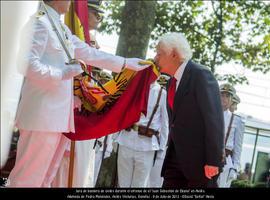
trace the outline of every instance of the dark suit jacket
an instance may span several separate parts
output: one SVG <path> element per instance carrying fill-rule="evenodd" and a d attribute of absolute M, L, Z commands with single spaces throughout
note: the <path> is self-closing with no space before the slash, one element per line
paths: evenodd
<path fill-rule="evenodd" d="M 211 165 L 221 167 L 222 154 L 224 145 L 224 125 L 223 112 L 221 104 L 219 88 L 218 84 L 212 73 L 205 67 L 189 61 L 186 66 L 181 80 L 176 92 L 174 102 L 174 107 L 173 112 L 168 106 L 168 111 L 170 123 L 170 131 L 168 141 L 168 150 L 172 144 L 176 152 L 176 156 L 179 164 L 179 170 L 181 170 L 188 179 L 197 179 L 204 178 L 204 165 Z M 162 177 L 166 168 L 167 158 L 168 151 L 167 151 L 162 169 Z"/>

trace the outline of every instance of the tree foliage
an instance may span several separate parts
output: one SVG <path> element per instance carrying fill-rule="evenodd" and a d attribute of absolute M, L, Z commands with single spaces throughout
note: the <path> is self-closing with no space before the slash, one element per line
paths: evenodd
<path fill-rule="evenodd" d="M 225 63 L 239 64 L 254 71 L 259 71 L 266 73 L 270 71 L 270 4 L 263 1 L 247 1 L 243 0 L 233 1 L 227 1 L 223 0 L 213 1 L 158 1 L 156 8 L 156 14 L 154 27 L 151 33 L 151 43 L 150 47 L 154 48 L 159 37 L 167 32 L 183 32 L 189 40 L 193 50 L 193 59 L 198 62 L 210 68 L 214 74 L 217 67 Z M 109 1 L 104 3 L 104 8 L 109 12 L 101 26 L 101 30 L 111 34 L 113 31 L 120 32 L 121 18 L 122 11 L 125 5 L 125 1 Z M 247 81 L 244 76 L 240 76 L 226 75 L 220 78 L 217 74 L 218 79 L 225 79 L 235 83 Z"/>

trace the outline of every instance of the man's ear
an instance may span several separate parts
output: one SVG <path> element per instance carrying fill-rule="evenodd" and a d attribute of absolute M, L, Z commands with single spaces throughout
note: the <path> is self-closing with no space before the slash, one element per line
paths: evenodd
<path fill-rule="evenodd" d="M 172 58 L 176 60 L 178 62 L 179 60 L 182 64 L 183 60 L 183 59 L 181 55 L 179 55 L 178 51 L 175 49 L 173 49 L 171 53 Z"/>
<path fill-rule="evenodd" d="M 181 55 L 179 55 L 179 52 L 174 48 L 171 53 L 173 59 L 177 59 L 175 60 L 180 61 L 178 60 L 183 61 L 183 59 Z"/>
<path fill-rule="evenodd" d="M 171 52 L 171 56 L 174 58 L 178 58 L 179 56 L 175 48 L 173 48 Z"/>

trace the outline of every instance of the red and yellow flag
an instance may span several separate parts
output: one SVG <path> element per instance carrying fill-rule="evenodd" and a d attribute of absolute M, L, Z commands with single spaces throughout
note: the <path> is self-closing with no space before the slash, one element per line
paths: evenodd
<path fill-rule="evenodd" d="M 90 42 L 90 38 L 88 22 L 88 11 L 87 0 L 72 0 L 71 3 L 71 5 L 69 11 L 65 16 L 65 24 L 69 27 L 73 34 L 77 36 L 82 40 L 89 44 Z"/>
<path fill-rule="evenodd" d="M 155 66 L 153 65 L 144 70 L 137 72 L 133 79 L 130 81 L 125 90 L 112 107 L 108 110 L 101 114 L 95 112 L 91 113 L 87 116 L 83 115 L 77 111 L 75 113 L 75 133 L 65 133 L 65 136 L 72 140 L 85 140 L 102 137 L 103 136 L 120 131 L 130 126 L 139 121 L 142 112 L 146 115 L 147 110 L 148 98 L 150 88 L 150 84 L 154 82 L 157 78 L 159 74 Z"/>

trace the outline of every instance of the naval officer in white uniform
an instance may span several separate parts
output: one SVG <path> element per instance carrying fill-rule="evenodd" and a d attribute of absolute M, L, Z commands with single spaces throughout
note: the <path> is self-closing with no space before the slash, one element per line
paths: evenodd
<path fill-rule="evenodd" d="M 20 63 L 20 72 L 25 76 L 25 80 L 22 89 L 21 99 L 18 108 L 16 119 L 16 125 L 20 131 L 20 137 L 18 142 L 16 163 L 10 174 L 8 182 L 8 187 L 50 187 L 52 181 L 55 176 L 66 147 L 68 140 L 61 132 L 74 132 L 74 115 L 73 77 L 83 72 L 79 64 L 68 64 L 71 58 L 80 59 L 91 65 L 117 72 L 120 72 L 123 66 L 136 71 L 141 70 L 147 67 L 137 64 L 140 59 L 134 58 L 126 59 L 122 57 L 109 54 L 92 48 L 71 33 L 67 26 L 62 23 L 59 16 L 67 12 L 70 5 L 70 1 L 63 1 L 51 0 L 42 2 L 40 10 L 36 15 L 31 17 L 25 28 L 25 33 L 22 39 L 24 43 L 20 52 L 21 58 Z M 25 48 L 27 44 L 31 44 L 28 49 Z M 68 51 L 64 50 L 64 45 Z"/>
<path fill-rule="evenodd" d="M 119 144 L 118 158 L 117 162 L 118 182 L 120 187 L 146 187 L 148 182 L 151 170 L 156 159 L 163 156 L 167 140 L 169 128 L 168 127 L 168 117 L 166 105 L 166 98 L 167 94 L 165 89 L 161 89 L 161 87 L 157 82 L 151 83 L 150 90 L 148 100 L 147 112 L 147 116 L 142 115 L 138 122 L 128 129 L 121 131 L 115 141 Z M 157 111 L 153 115 L 153 111 L 156 105 L 157 105 Z M 145 131 L 148 124 L 149 126 L 149 130 Z M 153 116 L 150 125 L 149 124 L 152 114 Z M 160 94 L 160 99 L 158 104 L 157 104 L 158 100 Z"/>
<path fill-rule="evenodd" d="M 241 117 L 231 112 L 229 109 L 231 107 L 233 95 L 236 93 L 235 89 L 229 84 L 224 84 L 220 86 L 221 99 L 222 105 L 224 111 L 225 131 L 225 145 L 224 164 L 223 170 L 220 174 L 217 182 L 219 187 L 226 188 L 230 188 L 231 182 L 237 178 L 237 175 L 240 170 L 240 160 L 242 148 L 244 129 L 244 123 Z"/>

